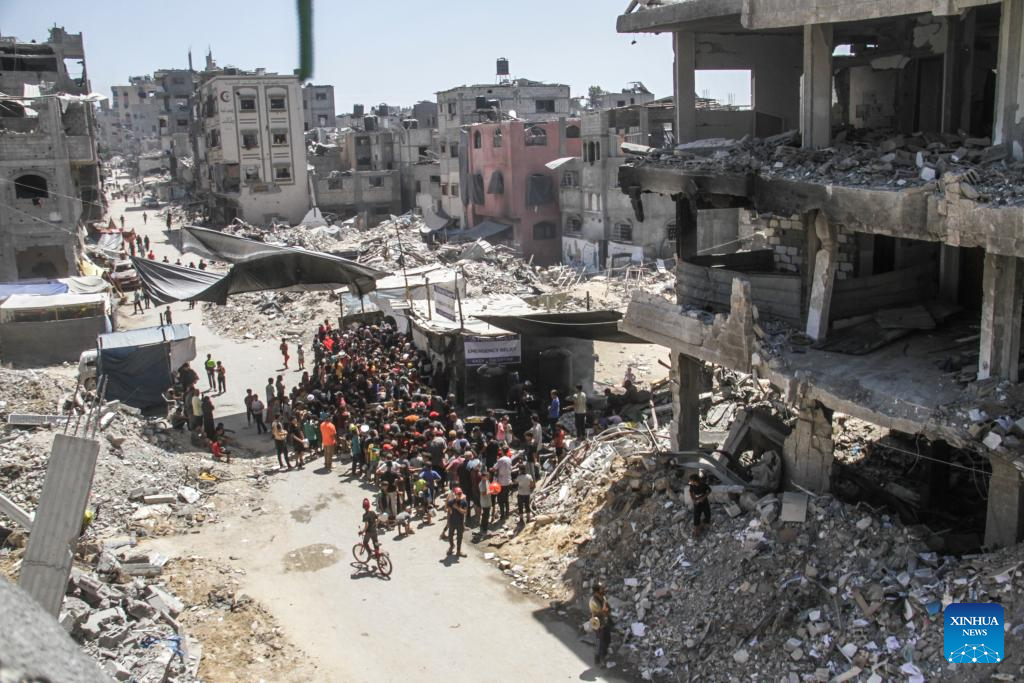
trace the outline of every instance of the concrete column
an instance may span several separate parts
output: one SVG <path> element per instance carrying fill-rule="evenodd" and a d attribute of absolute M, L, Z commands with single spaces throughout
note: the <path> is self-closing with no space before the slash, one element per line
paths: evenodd
<path fill-rule="evenodd" d="M 695 76 L 696 65 L 695 52 L 695 36 L 693 32 L 676 31 L 673 35 L 673 47 L 675 56 L 674 67 L 675 115 L 675 130 L 677 142 L 687 142 L 696 139 L 696 109 Z"/>
<path fill-rule="evenodd" d="M 833 462 L 833 449 L 831 415 L 819 402 L 811 400 L 803 400 L 800 405 L 797 422 L 794 429 L 784 442 L 783 451 L 783 478 L 786 483 L 792 483 L 817 492 L 827 492 L 830 487 L 830 479 Z"/>
<path fill-rule="evenodd" d="M 927 461 L 926 473 L 928 486 L 926 496 L 926 503 L 931 506 L 942 505 L 947 499 L 949 492 L 950 467 L 949 463 L 949 447 L 946 441 L 934 441 L 931 447 L 932 460 Z"/>
<path fill-rule="evenodd" d="M 836 227 L 830 225 L 822 212 L 818 211 L 814 219 L 814 230 L 820 245 L 815 256 L 809 301 L 806 334 L 816 341 L 824 339 L 827 335 L 829 327 L 830 309 L 837 267 L 838 247 Z"/>
<path fill-rule="evenodd" d="M 959 247 L 943 244 L 940 253 L 940 294 L 945 301 L 956 304 L 959 298 L 960 252 Z"/>
<path fill-rule="evenodd" d="M 684 354 L 674 353 L 672 359 L 672 378 L 678 382 L 673 401 L 674 415 L 671 432 L 673 450 L 680 451 L 698 450 L 700 444 L 699 409 L 699 401 L 701 382 L 702 362 Z"/>
<path fill-rule="evenodd" d="M 1024 267 L 1018 257 L 997 255 L 986 251 L 984 266 L 978 380 L 994 377 L 1018 382 L 1020 365 L 1022 300 L 1024 296 Z"/>
<path fill-rule="evenodd" d="M 989 458 L 992 471 L 989 483 L 987 514 L 985 533 L 985 545 L 991 548 L 1011 546 L 1024 538 L 1024 488 L 1022 484 L 1020 471 L 1012 464 L 997 456 Z"/>
<path fill-rule="evenodd" d="M 1024 90 L 1020 86 L 1022 60 L 1024 60 L 1024 0 L 1003 0 L 1001 4 L 1001 13 L 995 101 L 995 124 L 993 132 L 993 140 L 994 144 L 1011 143 L 1014 158 L 1020 160 L 1024 154 L 1021 145 L 1022 132 L 1024 132 L 1024 101 Z"/>
<path fill-rule="evenodd" d="M 641 144 L 646 145 L 650 145 L 650 111 L 648 107 L 644 105 L 639 105 L 639 127 Z"/>
<path fill-rule="evenodd" d="M 804 148 L 819 148 L 829 146 L 831 137 L 832 73 L 833 30 L 830 25 L 822 24 L 804 25 L 804 50 L 801 104 L 801 132 Z"/>

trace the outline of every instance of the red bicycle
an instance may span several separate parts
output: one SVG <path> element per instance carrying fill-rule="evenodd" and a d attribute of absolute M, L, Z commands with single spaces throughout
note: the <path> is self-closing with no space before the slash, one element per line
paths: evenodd
<path fill-rule="evenodd" d="M 390 576 L 393 566 L 388 553 L 378 547 L 377 552 L 370 552 L 364 544 L 361 542 L 353 546 L 352 551 L 353 556 L 356 562 L 361 565 L 368 568 L 371 560 L 375 560 L 378 571 L 385 577 Z"/>

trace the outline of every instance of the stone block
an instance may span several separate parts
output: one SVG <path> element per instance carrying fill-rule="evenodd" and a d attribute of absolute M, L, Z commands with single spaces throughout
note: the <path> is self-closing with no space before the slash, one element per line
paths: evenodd
<path fill-rule="evenodd" d="M 158 611 L 166 613 L 175 618 L 184 609 L 184 605 L 180 599 L 166 591 L 156 586 L 147 586 L 145 595 L 146 597 L 146 602 Z"/>

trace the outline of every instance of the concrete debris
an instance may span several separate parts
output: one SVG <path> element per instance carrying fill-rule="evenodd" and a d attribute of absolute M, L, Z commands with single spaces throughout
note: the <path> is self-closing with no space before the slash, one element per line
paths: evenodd
<path fill-rule="evenodd" d="M 668 149 L 655 149 L 644 157 L 630 156 L 631 163 L 637 166 L 648 164 L 676 168 L 697 174 L 708 173 L 758 174 L 764 177 L 809 182 L 894 190 L 931 184 L 948 174 L 968 186 L 958 194 L 984 204 L 1024 206 L 1024 163 L 1012 160 L 1005 145 L 992 145 L 988 139 L 971 138 L 956 134 L 921 133 L 904 136 L 881 130 L 848 129 L 834 136 L 832 146 L 817 150 L 801 149 L 799 132 L 793 131 L 762 139 L 748 136 L 738 140 L 700 140 Z"/>
<path fill-rule="evenodd" d="M 546 476 L 535 495 L 536 509 L 557 519 L 548 525 L 528 524 L 522 532 L 494 547 L 496 566 L 520 566 L 515 586 L 584 613 L 593 580 L 605 582 L 616 625 L 611 656 L 626 657 L 650 680 L 768 680 L 842 681 L 867 680 L 867 671 L 883 680 L 901 680 L 919 675 L 929 680 L 948 680 L 942 657 L 942 605 L 955 601 L 999 601 L 1007 608 L 1007 624 L 1024 623 L 1024 604 L 1014 598 L 1024 587 L 1024 572 L 1015 547 L 991 555 L 943 556 L 928 548 L 929 532 L 921 526 L 906 526 L 889 514 L 871 513 L 826 494 L 812 496 L 802 492 L 769 493 L 759 497 L 740 486 L 712 498 L 712 524 L 706 534 L 694 539 L 682 461 L 663 452 L 655 435 L 623 426 L 569 453 L 560 466 Z M 999 670 L 1017 672 L 1020 656 Z"/>

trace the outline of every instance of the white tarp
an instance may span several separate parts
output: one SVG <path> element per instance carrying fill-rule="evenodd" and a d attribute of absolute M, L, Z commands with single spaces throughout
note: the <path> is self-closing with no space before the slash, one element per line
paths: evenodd
<path fill-rule="evenodd" d="M 599 271 L 601 267 L 600 260 L 600 248 L 597 242 L 581 238 L 562 236 L 562 260 L 564 264 L 577 268 L 582 267 L 588 272 Z"/>

